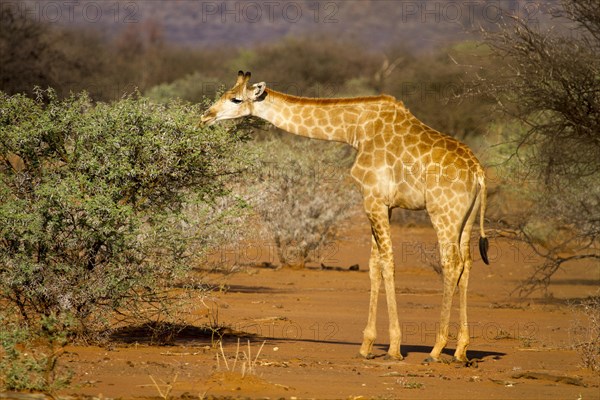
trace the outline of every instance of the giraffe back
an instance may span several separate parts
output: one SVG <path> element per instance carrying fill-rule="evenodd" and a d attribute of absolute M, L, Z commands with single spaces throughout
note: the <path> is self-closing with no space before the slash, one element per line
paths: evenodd
<path fill-rule="evenodd" d="M 352 175 L 362 188 L 363 195 L 384 198 L 388 206 L 412 209 L 421 209 L 450 192 L 472 198 L 478 175 L 482 170 L 480 163 L 468 147 L 454 138 L 434 130 L 416 118 L 400 101 L 382 101 L 375 106 L 366 105 L 357 124 L 356 132 L 358 155 L 352 170 Z"/>

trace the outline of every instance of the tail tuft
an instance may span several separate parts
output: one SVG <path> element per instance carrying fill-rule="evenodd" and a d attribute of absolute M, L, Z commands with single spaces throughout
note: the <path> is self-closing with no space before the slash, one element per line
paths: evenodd
<path fill-rule="evenodd" d="M 480 187 L 479 195 L 481 196 L 480 207 L 480 231 L 479 248 L 482 259 L 486 265 L 489 265 L 489 261 L 487 252 L 489 247 L 489 242 L 485 235 L 484 226 L 484 220 L 485 212 L 487 205 L 487 192 L 485 178 L 485 172 L 481 169 L 478 175 L 478 179 Z"/>
<path fill-rule="evenodd" d="M 488 237 L 480 237 L 479 242 L 479 248 L 482 259 L 486 265 L 489 265 L 489 261 L 487 252 L 489 247 L 489 242 L 487 238 Z"/>

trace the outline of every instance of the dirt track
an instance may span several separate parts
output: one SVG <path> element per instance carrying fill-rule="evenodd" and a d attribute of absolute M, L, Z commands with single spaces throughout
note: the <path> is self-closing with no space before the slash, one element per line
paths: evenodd
<path fill-rule="evenodd" d="M 346 267 L 358 263 L 361 271 L 318 270 L 277 270 L 266 268 L 244 268 L 226 279 L 226 290 L 212 294 L 211 318 L 249 336 L 226 334 L 223 346 L 230 372 L 206 335 L 183 334 L 173 346 L 126 345 L 112 348 L 69 347 L 62 361 L 76 373 L 72 388 L 62 391 L 66 395 L 112 398 L 161 397 L 170 387 L 169 398 L 249 397 L 254 398 L 388 398 L 451 399 L 600 399 L 600 376 L 580 367 L 579 355 L 571 348 L 575 338 L 572 333 L 576 317 L 567 303 L 598 293 L 600 266 L 587 263 L 570 268 L 569 273 L 559 272 L 549 290 L 553 296 L 522 301 L 509 296 L 517 281 L 529 273 L 535 264 L 527 253 L 502 242 L 492 242 L 492 265 L 488 268 L 477 258 L 471 275 L 469 313 L 472 339 L 468 355 L 474 362 L 470 367 L 452 364 L 421 365 L 434 343 L 441 299 L 441 280 L 423 260 L 422 250 L 434 250 L 434 235 L 431 229 L 394 227 L 397 290 L 403 333 L 403 362 L 385 361 L 382 356 L 369 361 L 357 357 L 368 304 L 369 280 L 367 271 L 369 232 L 366 224 L 337 245 L 327 263 Z M 385 298 L 382 293 L 378 323 L 379 336 L 375 350 L 384 356 L 387 344 L 387 321 Z M 235 358 L 238 337 L 241 351 L 248 353 L 248 339 L 255 372 L 242 377 L 243 356 Z M 208 309 L 199 303 L 197 314 L 207 314 Z M 451 340 L 447 353 L 449 359 L 455 343 Z M 456 309 L 451 330 L 456 332 Z M 223 278 L 215 275 L 210 277 L 216 282 Z"/>

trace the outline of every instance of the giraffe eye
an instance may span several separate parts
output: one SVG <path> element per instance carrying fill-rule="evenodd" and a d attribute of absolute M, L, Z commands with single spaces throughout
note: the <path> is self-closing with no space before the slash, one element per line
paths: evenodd
<path fill-rule="evenodd" d="M 231 102 L 233 102 L 235 104 L 239 104 L 243 101 L 241 99 L 233 98 L 232 97 Z"/>

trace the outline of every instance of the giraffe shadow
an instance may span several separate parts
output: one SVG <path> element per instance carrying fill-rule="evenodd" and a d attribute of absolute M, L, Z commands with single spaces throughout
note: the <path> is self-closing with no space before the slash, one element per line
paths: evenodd
<path fill-rule="evenodd" d="M 467 358 L 470 360 L 480 360 L 489 359 L 498 360 L 507 355 L 507 353 L 494 351 L 478 350 L 467 350 Z M 401 353 L 404 358 L 414 353 L 423 354 L 426 359 L 433 348 L 433 346 L 402 344 L 401 347 Z M 454 355 L 455 348 L 445 348 L 441 354 L 451 357 Z M 386 344 L 376 345 L 376 346 L 382 353 L 386 352 L 388 348 Z"/>
<path fill-rule="evenodd" d="M 330 346 L 349 346 L 358 351 L 361 342 L 336 339 L 332 331 L 323 330 L 320 337 L 306 337 L 317 333 L 316 331 L 302 332 L 291 325 L 278 333 L 284 333 L 283 337 L 276 334 L 272 336 L 273 322 L 266 324 L 254 323 L 237 327 L 223 327 L 212 329 L 205 327 L 160 323 L 153 323 L 125 326 L 116 330 L 110 335 L 110 339 L 113 344 L 123 344 L 142 343 L 150 345 L 184 345 L 188 346 L 205 345 L 208 341 L 219 340 L 232 345 L 242 339 L 249 342 L 258 344 L 267 341 L 271 344 L 296 343 L 312 343 Z M 484 361 L 488 359 L 497 360 L 502 358 L 506 353 L 482 350 L 467 350 L 467 358 L 471 360 Z M 433 346 L 402 344 L 401 353 L 404 358 L 412 354 L 421 354 L 423 359 L 427 357 Z M 376 358 L 385 357 L 389 345 L 381 343 L 374 346 L 377 350 Z M 448 348 L 442 352 L 446 359 L 451 359 L 454 353 L 454 349 Z"/>
<path fill-rule="evenodd" d="M 226 285 L 225 290 L 228 293 L 234 293 L 257 294 L 265 294 L 269 293 L 273 294 L 278 293 L 289 293 L 293 291 L 291 289 L 279 288 L 275 288 L 267 286 L 253 285 L 243 285 L 229 284 L 231 285 Z M 215 289 L 216 292 L 219 289 Z"/>
<path fill-rule="evenodd" d="M 272 343 L 312 343 L 343 346 L 352 346 L 358 348 L 361 344 L 361 342 L 339 340 L 332 338 L 328 339 L 287 337 L 270 337 L 266 335 L 256 334 L 248 335 L 250 340 L 254 342 L 259 342 L 266 340 Z M 470 360 L 484 361 L 487 359 L 498 360 L 507 355 L 507 353 L 494 351 L 478 350 L 467 350 L 467 358 Z M 401 353 L 404 358 L 412 354 L 422 354 L 424 359 L 429 356 L 433 346 L 401 344 Z M 378 348 L 379 354 L 375 354 L 375 358 L 383 357 L 387 354 L 388 344 L 375 344 L 374 348 Z M 446 348 L 441 352 L 449 360 L 453 357 L 455 349 L 451 348 Z"/>

